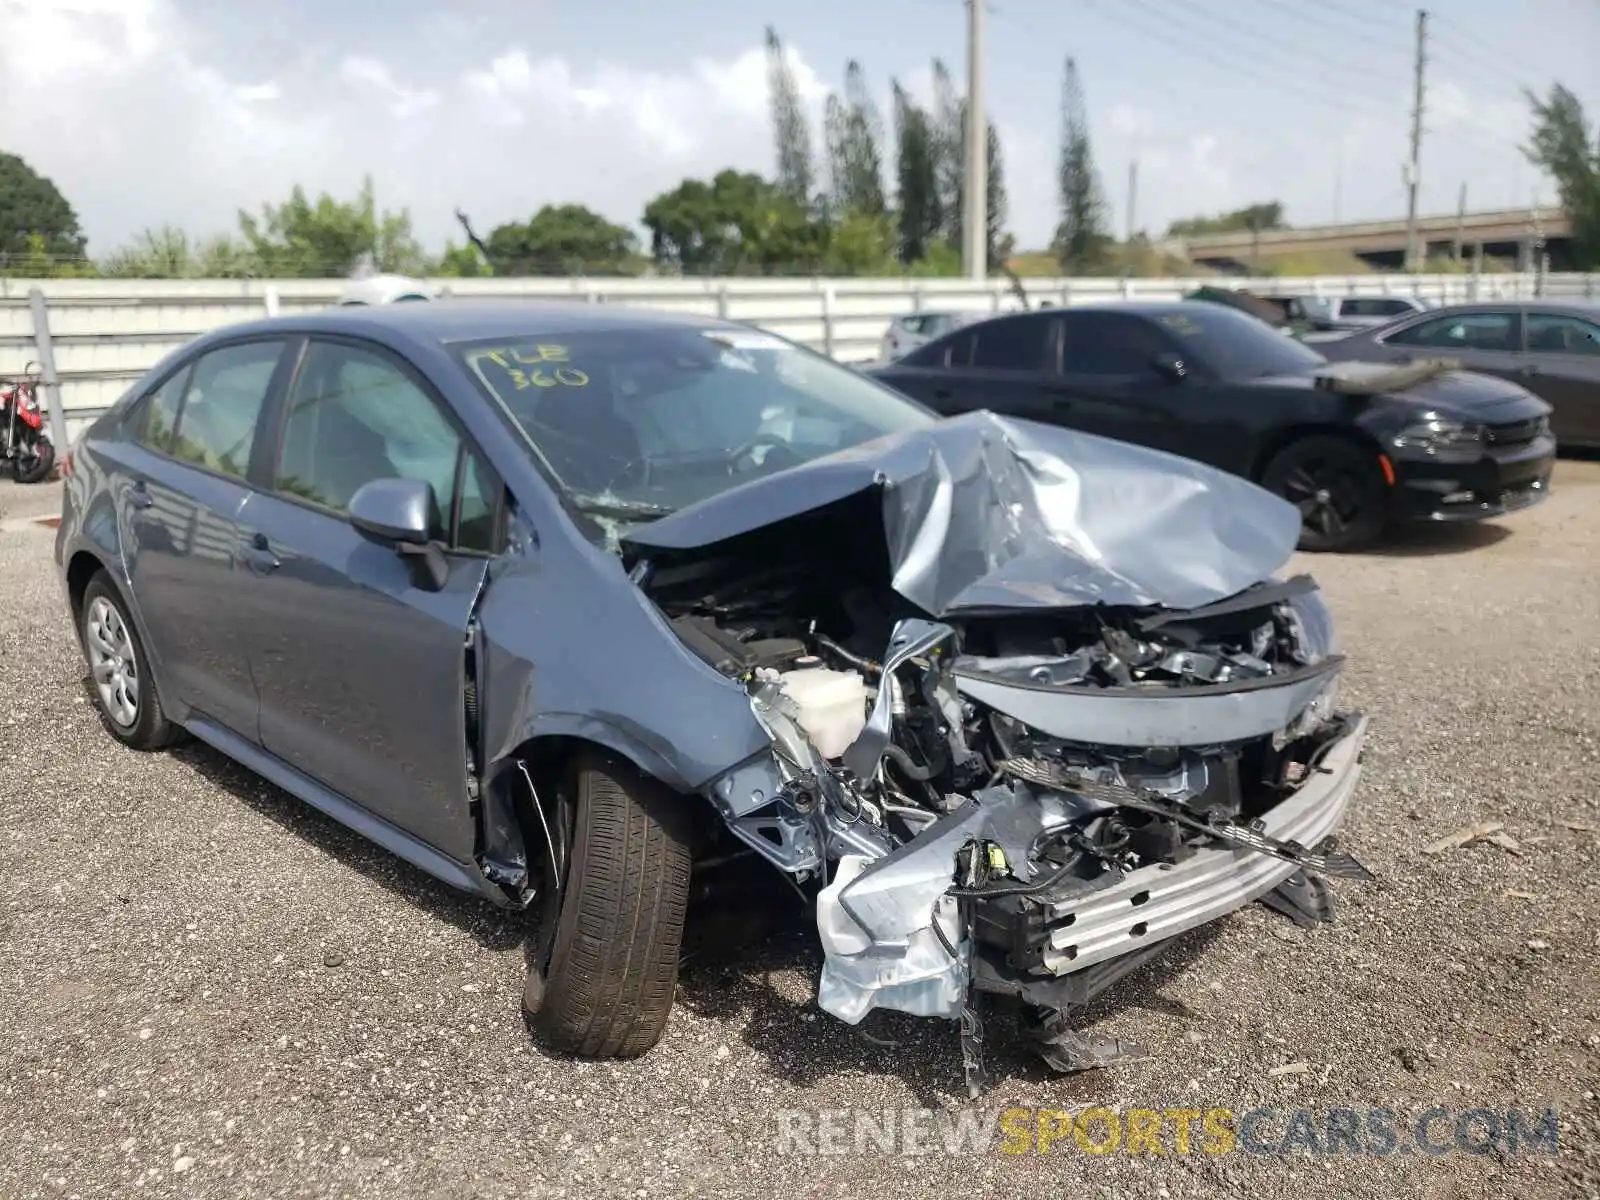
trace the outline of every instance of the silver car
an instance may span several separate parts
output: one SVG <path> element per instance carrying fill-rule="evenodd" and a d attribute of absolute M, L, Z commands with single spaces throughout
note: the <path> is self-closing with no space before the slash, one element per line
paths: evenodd
<path fill-rule="evenodd" d="M 886 362 L 892 362 L 924 344 L 961 326 L 985 319 L 994 314 L 980 311 L 924 311 L 893 318 L 884 336 L 881 348 L 881 359 Z"/>

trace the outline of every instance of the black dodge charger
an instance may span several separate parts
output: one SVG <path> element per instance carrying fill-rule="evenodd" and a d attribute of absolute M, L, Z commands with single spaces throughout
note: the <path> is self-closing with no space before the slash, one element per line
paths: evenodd
<path fill-rule="evenodd" d="M 1123 302 L 1002 315 L 952 332 L 871 374 L 945 415 L 981 409 L 1068 427 L 1179 454 L 1248 477 L 1296 504 L 1303 515 L 1302 549 L 1351 550 L 1374 541 L 1393 521 L 1464 521 L 1502 515 L 1546 498 L 1555 452 L 1547 404 L 1517 385 L 1437 360 L 1402 364 L 1331 363 L 1318 352 L 1240 311 L 1204 302 Z"/>

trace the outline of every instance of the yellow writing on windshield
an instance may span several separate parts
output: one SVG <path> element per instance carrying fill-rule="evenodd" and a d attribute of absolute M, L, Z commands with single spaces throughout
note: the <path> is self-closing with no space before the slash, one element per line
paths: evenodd
<path fill-rule="evenodd" d="M 530 388 L 583 387 L 589 384 L 587 372 L 566 364 L 570 361 L 568 347 L 557 344 L 537 344 L 530 346 L 506 347 L 478 352 L 472 356 L 473 367 L 481 373 L 483 361 L 492 362 L 506 373 L 516 391 Z"/>
<path fill-rule="evenodd" d="M 575 368 L 559 367 L 548 371 L 542 367 L 534 367 L 525 371 L 518 368 L 509 368 L 508 373 L 516 390 L 523 390 L 530 387 L 548 388 L 557 386 L 582 387 L 588 385 L 589 379 L 587 374 Z"/>

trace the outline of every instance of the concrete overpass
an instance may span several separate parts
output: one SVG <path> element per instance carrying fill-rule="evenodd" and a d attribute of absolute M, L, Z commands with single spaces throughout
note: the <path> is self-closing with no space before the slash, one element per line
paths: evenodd
<path fill-rule="evenodd" d="M 1406 222 L 1402 219 L 1260 231 L 1242 231 L 1175 238 L 1166 242 L 1167 251 L 1219 269 L 1248 269 L 1252 263 L 1291 255 L 1334 251 L 1351 253 L 1375 266 L 1400 268 L 1404 265 Z M 1485 256 L 1517 259 L 1519 266 L 1531 267 L 1535 244 L 1542 237 L 1555 269 L 1561 269 L 1569 251 L 1571 228 L 1568 216 L 1559 208 L 1503 210 L 1419 217 L 1419 234 L 1429 258 L 1451 255 L 1459 235 L 1464 256 L 1470 260 L 1480 245 Z"/>

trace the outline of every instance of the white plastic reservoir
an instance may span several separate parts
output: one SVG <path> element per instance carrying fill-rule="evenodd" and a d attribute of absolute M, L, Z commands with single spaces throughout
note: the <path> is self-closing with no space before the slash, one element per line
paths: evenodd
<path fill-rule="evenodd" d="M 867 715 L 867 693 L 864 678 L 857 672 L 817 667 L 796 669 L 780 673 L 781 686 L 798 710 L 797 721 L 819 753 L 830 760 L 840 757 L 855 740 L 865 726 Z"/>

